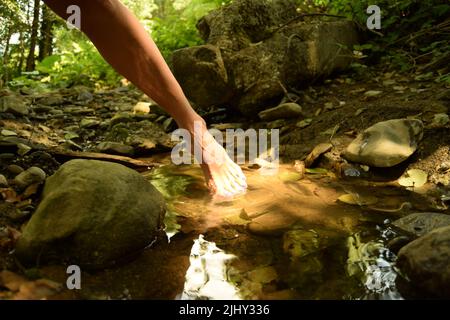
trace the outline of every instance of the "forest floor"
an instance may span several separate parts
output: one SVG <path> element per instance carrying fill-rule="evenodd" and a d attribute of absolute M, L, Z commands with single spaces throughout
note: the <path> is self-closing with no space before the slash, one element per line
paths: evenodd
<path fill-rule="evenodd" d="M 205 231 L 187 218 L 180 219 L 181 231 L 185 236 L 175 235 L 174 245 L 164 244 L 156 246 L 133 262 L 122 268 L 107 270 L 88 276 L 87 286 L 102 288 L 97 290 L 90 289 L 81 293 L 60 289 L 67 275 L 59 266 L 26 269 L 11 254 L 22 229 L 39 204 L 43 183 L 34 183 L 21 190 L 13 183 L 15 176 L 33 165 L 44 170 L 47 176 L 52 175 L 64 161 L 75 158 L 91 158 L 122 163 L 143 172 L 167 160 L 167 151 L 173 146 L 165 133 L 174 129 L 173 122 L 160 110 L 152 108 L 149 114 L 132 111 L 137 102 L 149 102 L 148 98 L 130 86 L 104 91 L 94 91 L 89 88 L 78 87 L 43 93 L 36 92 L 31 88 L 22 88 L 15 94 L 3 89 L 0 96 L 12 95 L 26 106 L 29 114 L 0 113 L 0 172 L 7 181 L 0 182 L 0 270 L 4 270 L 0 279 L 0 298 L 173 298 L 182 292 L 192 240 Z M 427 173 L 430 187 L 423 196 L 429 200 L 413 209 L 433 210 L 443 195 L 450 193 L 448 171 L 450 167 L 450 122 L 436 121 L 436 115 L 449 113 L 450 88 L 423 75 L 388 71 L 388 65 L 376 65 L 368 68 L 360 74 L 343 74 L 314 85 L 296 93 L 295 101 L 302 106 L 303 116 L 297 119 L 283 119 L 269 123 L 248 119 L 232 114 L 205 114 L 209 125 L 220 124 L 223 128 L 236 126 L 238 122 L 245 128 L 280 127 L 281 158 L 287 166 L 293 166 L 295 160 L 303 160 L 318 144 L 330 142 L 333 146 L 328 156 L 321 159 L 315 164 L 340 176 L 336 166 L 343 162 L 339 155 L 358 133 L 378 122 L 391 119 L 412 118 L 422 120 L 425 126 L 424 135 L 416 153 L 406 161 L 394 168 L 376 169 L 370 178 L 392 182 L 410 168 L 421 169 Z M 251 254 L 252 250 L 266 253 L 275 242 L 247 232 L 242 225 L 214 228 L 206 232 L 216 243 Z M 265 288 L 265 298 L 294 298 L 299 296 L 282 288 Z M 323 286 L 309 296 L 326 297 L 327 287 Z M 231 243 L 224 240 L 230 238 L 230 233 L 239 233 L 240 241 Z M 252 258 L 253 265 L 261 265 L 262 254 Z M 99 142 L 111 141 L 117 144 L 99 147 Z M 338 292 L 332 297 L 345 296 L 346 292 Z M 326 180 L 326 184 L 332 185 L 333 181 Z M 447 209 L 439 211 L 449 214 Z"/>

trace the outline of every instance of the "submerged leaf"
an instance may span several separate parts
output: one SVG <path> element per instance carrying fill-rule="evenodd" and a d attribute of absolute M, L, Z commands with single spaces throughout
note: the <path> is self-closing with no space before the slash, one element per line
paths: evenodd
<path fill-rule="evenodd" d="M 407 187 L 420 187 L 424 185 L 427 181 L 428 176 L 427 173 L 422 170 L 418 169 L 411 169 L 406 172 L 403 176 L 398 179 L 398 183 L 402 186 Z"/>
<path fill-rule="evenodd" d="M 323 168 L 306 168 L 306 173 L 315 174 L 327 174 L 328 172 L 328 170 Z"/>
<path fill-rule="evenodd" d="M 362 206 L 365 205 L 372 205 L 378 202 L 378 198 L 374 196 L 363 196 L 356 194 L 344 194 L 338 198 L 338 200 L 344 203 L 352 205 L 358 205 Z"/>
<path fill-rule="evenodd" d="M 297 172 L 293 172 L 287 171 L 288 172 L 283 172 L 279 174 L 279 179 L 284 182 L 288 182 L 295 181 L 299 180 L 303 178 L 302 174 L 301 174 Z"/>

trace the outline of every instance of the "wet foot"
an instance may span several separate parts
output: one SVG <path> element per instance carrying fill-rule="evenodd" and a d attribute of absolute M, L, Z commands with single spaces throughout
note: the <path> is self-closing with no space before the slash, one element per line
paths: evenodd
<path fill-rule="evenodd" d="M 187 129 L 193 137 L 193 148 L 194 156 L 199 163 L 203 171 L 207 185 L 212 194 L 217 198 L 228 198 L 245 192 L 247 187 L 246 178 L 241 169 L 228 155 L 224 148 L 220 145 L 208 131 L 204 121 L 195 121 L 193 130 Z"/>

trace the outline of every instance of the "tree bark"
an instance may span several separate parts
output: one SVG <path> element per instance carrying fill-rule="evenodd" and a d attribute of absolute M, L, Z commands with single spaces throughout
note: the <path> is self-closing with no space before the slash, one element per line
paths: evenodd
<path fill-rule="evenodd" d="M 24 37 L 25 39 L 24 32 L 25 31 L 20 31 L 19 39 L 20 53 L 17 65 L 17 72 L 19 75 L 22 71 L 25 55 L 25 44 Z"/>
<path fill-rule="evenodd" d="M 39 42 L 39 53 L 38 60 L 41 61 L 45 58 L 51 55 L 53 51 L 53 35 L 54 17 L 51 11 L 47 6 L 43 6 L 42 13 L 42 17 L 40 31 L 41 36 Z"/>
<path fill-rule="evenodd" d="M 8 29 L 8 33 L 7 34 L 5 47 L 4 52 L 2 59 L 3 67 L 3 73 L 1 76 L 2 83 L 7 83 L 9 80 L 9 66 L 8 66 L 10 42 L 12 34 L 11 29 Z"/>
<path fill-rule="evenodd" d="M 29 52 L 27 59 L 26 67 L 26 71 L 33 71 L 35 68 L 35 50 L 37 42 L 38 32 L 39 26 L 40 4 L 40 0 L 34 0 L 33 14 L 33 18 L 30 35 Z"/>

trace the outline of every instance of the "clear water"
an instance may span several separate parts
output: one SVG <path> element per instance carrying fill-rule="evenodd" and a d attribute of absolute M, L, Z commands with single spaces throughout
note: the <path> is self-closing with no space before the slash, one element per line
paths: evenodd
<path fill-rule="evenodd" d="M 405 210 L 424 209 L 425 203 L 421 195 L 395 186 L 358 180 L 345 181 L 337 179 L 332 173 L 308 174 L 302 180 L 291 165 L 282 165 L 277 174 L 272 176 L 262 175 L 260 170 L 243 167 L 248 181 L 248 192 L 234 199 L 218 202 L 213 200 L 204 186 L 202 174 L 198 167 L 166 164 L 143 174 L 161 191 L 168 201 L 169 208 L 166 220 L 166 232 L 173 240 L 195 235 L 189 259 L 190 265 L 186 272 L 184 289 L 177 297 L 181 299 L 403 299 L 396 286 L 395 254 L 388 250 L 385 244 L 397 234 L 389 228 L 389 222 L 406 214 Z M 362 200 L 360 204 L 350 205 L 337 200 L 339 196 L 349 193 Z M 372 200 L 365 206 L 367 196 Z"/>

